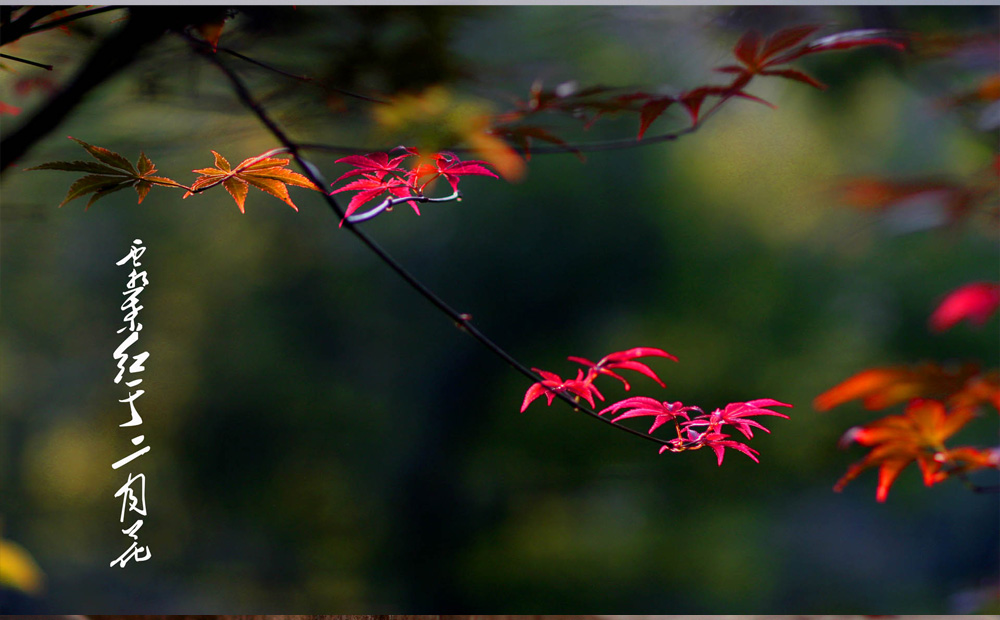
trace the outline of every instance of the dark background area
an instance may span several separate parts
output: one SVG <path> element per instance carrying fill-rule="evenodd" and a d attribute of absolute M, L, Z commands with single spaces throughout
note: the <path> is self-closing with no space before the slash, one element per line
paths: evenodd
<path fill-rule="evenodd" d="M 865 452 L 836 448 L 843 431 L 878 416 L 853 403 L 821 415 L 810 406 L 814 396 L 864 368 L 928 361 L 998 363 L 998 321 L 931 334 L 926 319 L 943 294 L 969 281 L 998 279 L 997 231 L 968 224 L 903 233 L 910 220 L 848 209 L 830 188 L 848 176 L 974 175 L 993 160 L 998 135 L 942 101 L 999 67 L 960 57 L 925 60 L 875 48 L 818 56 L 798 65 L 831 86 L 825 93 L 785 80 L 756 80 L 749 90 L 780 107 L 733 100 L 696 132 L 672 143 L 587 155 L 535 155 L 520 184 L 485 178 L 463 179 L 463 202 L 398 209 L 364 226 L 393 256 L 525 364 L 572 376 L 569 354 L 591 358 L 637 346 L 663 347 L 681 362 L 650 361 L 668 389 L 637 377 L 632 392 L 713 408 L 765 396 L 794 404 L 789 420 L 773 419 L 749 444 L 762 453 L 759 465 L 733 451 L 720 468 L 709 451 L 658 455 L 655 446 L 595 422 L 558 403 L 517 413 L 528 382 L 459 331 L 346 233 L 316 193 L 292 188 L 299 213 L 253 189 L 243 216 L 222 189 L 181 200 L 181 194 L 156 187 L 138 207 L 130 190 L 111 195 L 84 213 L 82 200 L 57 210 L 73 175 L 23 167 L 86 156 L 67 134 L 136 159 L 143 150 L 166 176 L 189 183 L 217 150 L 234 163 L 279 145 L 238 101 L 216 69 L 168 35 L 121 74 L 98 88 L 2 179 L 0 366 L 2 535 L 27 550 L 46 575 L 29 612 L 172 613 L 456 611 L 674 613 L 960 613 L 998 575 L 998 495 L 970 493 L 955 481 L 924 489 L 916 471 L 905 471 L 883 505 L 874 501 L 875 472 L 868 472 L 837 495 L 832 484 Z M 744 31 L 810 23 L 997 36 L 998 14 L 994 7 L 301 7 L 248 7 L 227 23 L 220 45 L 348 91 L 391 95 L 443 84 L 454 97 L 491 101 L 497 111 L 526 96 L 532 82 L 684 89 L 725 80 L 710 69 L 729 62 L 731 47 Z M 127 546 L 114 494 L 126 476 L 109 465 L 131 451 L 123 386 L 113 384 L 127 268 L 115 266 L 136 237 L 147 245 L 139 350 L 149 351 L 138 407 L 150 452 L 134 463 L 147 479 L 148 517 L 140 533 L 154 557 L 123 569 L 107 567 Z M 371 104 L 228 58 L 293 138 L 306 142 L 381 147 L 406 139 L 377 127 Z M 56 65 L 53 80 L 65 79 L 120 16 L 113 11 L 74 28 L 24 38 L 11 53 Z M 565 121 L 561 135 L 578 142 L 635 136 L 637 120 L 624 116 L 581 129 Z M 0 98 L 30 113 L 46 93 L 18 94 L 14 86 L 34 69 L 0 74 Z M 955 440 L 984 447 L 997 438 L 997 417 L 987 412 Z M 334 153 L 308 154 L 330 180 L 347 171 Z M 685 127 L 684 113 L 671 110 L 650 133 Z M 599 384 L 611 402 L 626 395 L 611 381 Z M 2 116 L 4 133 L 21 117 Z"/>

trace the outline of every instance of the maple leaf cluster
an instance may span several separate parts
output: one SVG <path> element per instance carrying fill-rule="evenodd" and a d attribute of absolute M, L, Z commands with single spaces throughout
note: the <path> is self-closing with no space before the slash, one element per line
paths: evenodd
<path fill-rule="evenodd" d="M 854 443 L 873 448 L 862 461 L 851 466 L 834 488 L 838 491 L 868 468 L 879 466 L 879 478 L 876 496 L 878 501 L 885 501 L 891 486 L 908 464 L 917 463 L 927 486 L 980 469 L 1000 469 L 1000 448 L 948 447 L 943 443 L 975 417 L 977 406 L 987 404 L 1000 412 L 1000 370 L 982 372 L 974 363 L 951 369 L 928 363 L 914 368 L 896 367 L 869 369 L 855 375 L 815 398 L 814 408 L 824 411 L 859 398 L 866 409 L 881 409 L 907 402 L 904 414 L 882 417 L 866 425 L 849 429 L 840 442 L 844 446 Z"/>
<path fill-rule="evenodd" d="M 681 402 L 660 401 L 651 397 L 637 396 L 619 401 L 601 410 L 597 415 L 613 414 L 612 423 L 638 417 L 654 417 L 647 434 L 652 434 L 663 425 L 672 421 L 677 437 L 661 441 L 660 452 L 680 452 L 708 447 L 716 454 L 718 465 L 722 465 L 725 448 L 737 450 L 758 463 L 758 452 L 724 432 L 724 425 L 729 425 L 748 439 L 753 438 L 753 428 L 771 432 L 751 416 L 767 415 L 789 418 L 785 414 L 773 411 L 769 407 L 792 405 L 771 399 L 761 399 L 732 403 L 706 414 L 700 407 L 685 405 Z M 629 370 L 640 373 L 664 387 L 664 383 L 648 365 L 636 359 L 646 357 L 661 357 L 676 361 L 676 357 L 659 348 L 639 347 L 609 354 L 595 363 L 585 358 L 570 356 L 569 360 L 582 365 L 586 370 L 578 369 L 575 379 L 564 380 L 555 373 L 535 368 L 542 379 L 528 387 L 521 408 L 522 413 L 539 397 L 544 396 L 549 406 L 559 394 L 570 395 L 577 403 L 582 397 L 593 409 L 596 398 L 603 401 L 604 397 L 593 383 L 599 376 L 606 375 L 622 382 L 626 391 L 631 389 L 629 382 L 616 371 Z"/>
<path fill-rule="evenodd" d="M 975 470 L 1000 469 L 1000 447 L 945 446 L 945 442 L 974 418 L 979 407 L 991 407 L 1000 413 L 1000 370 L 981 370 L 978 364 L 943 366 L 931 362 L 919 365 L 865 369 L 816 397 L 813 404 L 817 410 L 824 411 L 856 399 L 869 411 L 904 404 L 903 414 L 890 415 L 848 430 L 843 436 L 842 445 L 855 443 L 872 449 L 864 459 L 850 467 L 834 488 L 839 491 L 866 469 L 876 467 L 879 471 L 876 498 L 885 502 L 892 484 L 909 464 L 916 463 L 927 487 L 954 477 L 975 488 L 965 475 Z M 985 215 L 992 234 L 1000 217 L 1000 155 L 994 154 L 990 162 L 966 180 L 932 175 L 907 179 L 890 179 L 871 176 L 855 178 L 840 184 L 841 199 L 859 210 L 911 215 L 920 228 L 955 224 L 961 220 Z M 1000 309 L 1000 282 L 979 281 L 967 283 L 943 295 L 928 317 L 928 329 L 937 334 L 951 329 L 963 321 L 977 328 L 986 324 Z M 995 101 L 1000 95 L 1000 77 L 990 74 L 972 95 L 958 96 L 950 105 Z M 918 51 L 927 54 L 937 42 L 917 39 Z M 954 48 L 956 41 L 948 42 L 945 50 Z M 995 41 L 988 46 L 996 54 Z"/>
<path fill-rule="evenodd" d="M 516 102 L 513 110 L 497 116 L 491 132 L 516 144 L 529 156 L 532 140 L 539 140 L 573 149 L 562 139 L 536 124 L 520 124 L 527 118 L 545 112 L 559 112 L 581 119 L 587 129 L 603 115 L 619 113 L 637 113 L 639 117 L 638 139 L 642 139 L 652 123 L 674 104 L 683 107 L 694 127 L 700 122 L 703 105 L 710 96 L 722 101 L 737 97 L 776 107 L 744 90 L 756 76 L 771 76 L 793 80 L 824 90 L 826 85 L 804 72 L 787 66 L 791 62 L 812 54 L 871 46 L 886 46 L 905 51 L 907 43 L 900 34 L 882 30 L 856 30 L 839 33 L 805 42 L 821 28 L 815 24 L 782 29 L 766 38 L 756 31 L 746 32 L 735 45 L 733 51 L 737 63 L 716 68 L 717 72 L 733 74 L 730 84 L 700 86 L 689 90 L 667 94 L 638 91 L 631 92 L 600 86 L 581 88 L 572 82 L 561 84 L 552 89 L 544 89 L 539 81 L 533 85 L 526 100 Z"/>
<path fill-rule="evenodd" d="M 854 442 L 872 448 L 871 452 L 861 461 L 851 466 L 834 487 L 837 492 L 867 468 L 880 467 L 876 497 L 878 501 L 885 502 L 891 486 L 904 468 L 913 463 L 918 463 L 925 486 L 931 486 L 954 476 L 981 469 L 1000 469 L 1000 448 L 979 449 L 968 447 L 949 448 L 943 443 L 976 416 L 972 407 L 955 407 L 949 411 L 942 403 L 934 400 L 914 399 L 907 406 L 903 414 L 887 416 L 867 425 L 849 429 L 842 440 L 845 445 Z"/>
<path fill-rule="evenodd" d="M 70 137 L 84 148 L 96 161 L 48 162 L 26 170 L 55 170 L 93 173 L 80 178 L 72 184 L 60 207 L 71 201 L 93 193 L 85 208 L 87 209 L 98 200 L 112 193 L 133 186 L 138 195 L 138 204 L 142 203 L 152 187 L 157 186 L 186 189 L 183 199 L 221 184 L 230 194 L 241 212 L 245 212 L 244 205 L 250 186 L 275 196 L 296 210 L 288 192 L 287 185 L 293 185 L 315 190 L 320 190 L 309 179 L 302 175 L 287 169 L 291 159 L 271 156 L 272 151 L 245 160 L 233 168 L 222 155 L 214 151 L 215 167 L 194 170 L 199 176 L 190 187 L 168 178 L 154 175 L 157 169 L 150 159 L 142 152 L 135 166 L 120 154 Z"/>
<path fill-rule="evenodd" d="M 437 179 L 442 178 L 450 185 L 454 193 L 452 197 L 433 200 L 437 201 L 458 198 L 458 184 L 462 176 L 477 175 L 498 178 L 488 167 L 488 162 L 476 160 L 461 160 L 452 152 L 440 152 L 424 156 L 414 147 L 397 147 L 404 153 L 391 158 L 390 153 L 375 152 L 364 155 L 353 155 L 338 159 L 335 163 L 349 164 L 355 168 L 340 176 L 332 185 L 349 178 L 361 177 L 334 191 L 330 194 L 356 190 L 347 207 L 341 225 L 361 207 L 387 194 L 389 198 L 379 206 L 388 210 L 394 204 L 406 202 L 420 216 L 420 211 L 417 202 L 432 201 L 424 193 L 425 189 Z M 403 168 L 403 161 L 411 157 L 416 157 L 415 164 L 409 168 Z"/>

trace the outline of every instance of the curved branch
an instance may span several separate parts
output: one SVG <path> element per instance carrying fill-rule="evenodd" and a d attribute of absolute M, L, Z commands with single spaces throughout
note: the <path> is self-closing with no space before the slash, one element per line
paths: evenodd
<path fill-rule="evenodd" d="M 393 198 L 388 198 L 378 205 L 363 213 L 351 215 L 347 217 L 347 221 L 354 223 L 358 223 L 372 219 L 396 205 L 412 201 L 425 203 L 438 202 L 447 202 L 461 199 L 461 193 L 456 189 L 454 193 L 448 196 L 436 198 L 423 196 L 412 196 Z"/>
<path fill-rule="evenodd" d="M 45 69 L 49 71 L 53 70 L 53 65 L 49 65 L 30 60 L 15 56 L 0 53 L 0 58 L 11 60 L 11 61 L 18 62 Z"/>
<path fill-rule="evenodd" d="M 395 260 L 369 236 L 352 222 L 347 221 L 343 224 L 385 264 L 395 272 L 413 289 L 453 321 L 457 328 L 469 335 L 515 370 L 533 382 L 540 382 L 541 378 L 490 339 L 471 323 L 471 317 L 454 309 Z M 261 122 L 290 153 L 309 179 L 320 188 L 328 184 L 315 166 L 303 158 L 299 152 L 302 147 L 290 139 L 276 123 L 256 101 L 240 78 L 215 55 L 195 48 L 221 71 L 227 77 L 239 99 L 256 115 Z M 603 423 L 628 433 L 663 446 L 671 445 L 667 441 L 628 427 L 616 424 L 589 408 L 583 406 L 565 393 L 557 393 L 556 396 L 574 408 Z M 329 194 L 322 192 L 325 201 L 339 219 L 344 220 L 344 212 L 335 199 Z"/>
<path fill-rule="evenodd" d="M 715 115 L 723 104 L 733 98 L 733 96 L 725 96 L 704 113 L 695 124 L 678 131 L 637 139 L 628 138 L 578 143 L 569 143 L 562 145 L 538 146 L 530 148 L 530 155 L 569 154 L 576 155 L 580 153 L 610 151 L 628 149 L 673 141 L 698 130 L 710 117 Z M 308 150 L 341 154 L 365 154 L 381 150 L 386 152 L 396 147 L 376 148 L 367 148 L 319 143 L 302 143 L 297 146 L 303 150 Z M 456 153 L 466 153 L 475 152 L 475 149 L 468 147 L 448 147 L 444 149 Z M 525 149 L 511 145 L 512 150 L 522 155 L 529 154 Z"/>
<path fill-rule="evenodd" d="M 286 77 L 305 83 L 313 84 L 348 97 L 379 104 L 388 104 L 388 101 L 349 91 L 329 84 L 309 76 L 293 73 L 222 46 L 218 46 L 213 50 L 226 53 L 246 62 Z M 203 46 L 205 50 L 213 49 L 210 44 L 202 40 L 186 35 L 187 40 L 191 43 Z"/>
<path fill-rule="evenodd" d="M 32 34 L 59 27 L 68 23 L 90 16 L 116 10 L 123 10 L 127 8 L 123 6 L 109 6 L 107 7 L 102 7 L 86 10 L 44 23 L 36 25 L 27 30 L 24 34 Z"/>

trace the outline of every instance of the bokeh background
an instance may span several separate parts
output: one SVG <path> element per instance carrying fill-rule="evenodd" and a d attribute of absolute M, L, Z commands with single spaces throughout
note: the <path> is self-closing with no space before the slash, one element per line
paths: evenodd
<path fill-rule="evenodd" d="M 776 419 L 750 444 L 761 452 L 760 465 L 732 452 L 720 468 L 708 451 L 659 456 L 655 446 L 597 423 L 558 404 L 517 413 L 528 382 L 454 327 L 341 228 L 317 194 L 292 188 L 299 213 L 253 189 L 243 216 L 221 189 L 181 201 L 180 193 L 155 188 L 139 207 L 130 192 L 115 193 L 84 213 L 82 200 L 57 209 L 74 175 L 21 168 L 86 156 L 67 134 L 135 158 L 143 150 L 165 175 L 189 183 L 217 150 L 235 162 L 277 146 L 213 69 L 175 37 L 164 37 L 123 74 L 98 88 L 2 179 L 1 534 L 29 552 L 44 574 L 44 588 L 28 596 L 8 592 L 9 611 L 173 613 L 501 611 L 511 613 L 934 613 L 975 611 L 998 574 L 998 495 L 971 493 L 953 481 L 928 490 L 907 470 L 882 505 L 874 500 L 874 471 L 834 494 L 832 484 L 864 451 L 837 449 L 841 433 L 876 416 L 853 404 L 820 415 L 810 405 L 815 396 L 863 368 L 928 361 L 998 363 L 998 321 L 931 335 L 926 318 L 944 293 L 966 282 L 999 278 L 997 231 L 970 223 L 931 229 L 903 214 L 862 213 L 846 206 L 832 187 L 852 176 L 969 178 L 991 162 L 998 138 L 979 108 L 941 103 L 1000 67 L 963 56 L 919 60 L 879 48 L 824 55 L 798 64 L 831 86 L 825 93 L 786 80 L 756 80 L 750 90 L 780 107 L 734 100 L 695 133 L 672 143 L 588 155 L 535 155 L 519 184 L 474 177 L 463 181 L 464 202 L 425 206 L 420 217 L 403 207 L 364 226 L 391 254 L 521 361 L 565 375 L 575 370 L 566 355 L 590 357 L 636 346 L 661 347 L 681 362 L 652 361 L 668 390 L 637 379 L 634 390 L 708 408 L 764 396 L 795 404 L 789 420 Z M 221 45 L 349 91 L 392 95 L 440 85 L 453 95 L 508 108 L 533 83 L 685 88 L 725 80 L 713 75 L 743 31 L 809 23 L 997 36 L 996 7 L 248 7 L 226 24 Z M 127 269 L 115 266 L 135 237 L 144 240 L 150 285 L 142 294 L 140 350 L 149 351 L 138 407 L 150 452 L 135 463 L 147 479 L 148 517 L 139 535 L 154 557 L 121 569 L 108 566 L 126 547 L 114 494 L 126 476 L 109 465 L 132 450 L 122 387 L 113 383 Z M 325 144 L 382 147 L 400 143 L 373 120 L 371 104 L 228 58 L 294 139 Z M 56 65 L 53 80 L 66 80 L 120 15 L 114 12 L 21 41 L 11 53 Z M 46 98 L 45 90 L 17 91 L 17 81 L 45 73 L 20 66 L 0 75 L 0 95 L 23 112 L 0 117 L 7 133 Z M 552 120 L 567 140 L 586 141 L 635 136 L 637 120 L 624 116 L 593 125 Z M 981 447 L 996 441 L 997 417 L 985 415 L 955 439 Z M 331 180 L 346 171 L 333 152 L 309 153 Z M 685 127 L 684 113 L 671 110 L 650 133 Z M 625 395 L 607 381 L 609 400 Z"/>

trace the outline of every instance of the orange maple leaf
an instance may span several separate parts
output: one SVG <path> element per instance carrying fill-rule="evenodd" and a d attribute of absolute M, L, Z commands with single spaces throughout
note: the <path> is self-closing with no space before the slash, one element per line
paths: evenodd
<path fill-rule="evenodd" d="M 905 366 L 868 369 L 856 374 L 816 397 L 813 403 L 815 409 L 825 411 L 855 399 L 861 399 L 863 406 L 870 410 L 882 409 L 916 398 L 932 398 L 942 400 L 953 406 L 961 405 L 971 407 L 981 403 L 988 403 L 1000 410 L 1000 371 L 981 372 L 976 364 L 966 364 L 956 369 L 948 369 L 932 363 L 928 363 L 913 368 Z"/>
<path fill-rule="evenodd" d="M 876 497 L 879 502 L 885 501 L 890 488 L 904 468 L 914 461 L 920 467 L 925 485 L 931 486 L 958 472 L 987 467 L 1000 468 L 1000 456 L 993 450 L 981 451 L 968 447 L 949 450 L 943 443 L 974 417 L 974 409 L 960 406 L 949 413 L 943 404 L 935 400 L 914 399 L 902 415 L 887 416 L 862 427 L 854 427 L 845 434 L 843 443 L 853 442 L 872 447 L 872 451 L 861 461 L 851 466 L 843 477 L 836 483 L 834 490 L 839 491 L 863 471 L 874 466 L 879 466 L 879 478 Z M 943 468 L 952 465 L 950 469 Z"/>
<path fill-rule="evenodd" d="M 297 211 L 296 205 L 291 201 L 286 184 L 298 186 L 320 191 L 308 178 L 286 168 L 290 160 L 286 158 L 274 158 L 262 155 L 246 159 L 233 169 L 223 156 L 212 150 L 215 160 L 215 168 L 196 169 L 192 171 L 201 175 L 191 186 L 191 190 L 185 194 L 183 198 L 216 185 L 222 184 L 232 197 L 241 212 L 245 213 L 244 203 L 251 185 L 280 199 Z"/>

